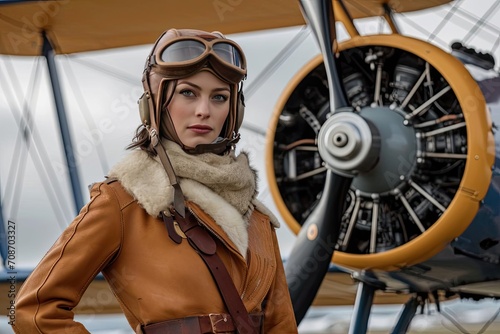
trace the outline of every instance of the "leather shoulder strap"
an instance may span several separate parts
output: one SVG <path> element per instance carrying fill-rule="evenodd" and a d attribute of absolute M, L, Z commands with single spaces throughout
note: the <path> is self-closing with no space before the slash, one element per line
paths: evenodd
<path fill-rule="evenodd" d="M 174 217 L 169 217 L 162 214 L 164 222 L 167 224 L 167 220 L 175 220 L 188 239 L 190 244 L 202 258 L 209 269 L 216 283 L 230 315 L 235 323 L 238 333 L 257 333 L 244 304 L 224 264 L 216 252 L 216 242 L 207 230 L 199 224 L 196 218 L 189 210 L 186 210 L 186 218 L 182 217 L 173 210 Z"/>

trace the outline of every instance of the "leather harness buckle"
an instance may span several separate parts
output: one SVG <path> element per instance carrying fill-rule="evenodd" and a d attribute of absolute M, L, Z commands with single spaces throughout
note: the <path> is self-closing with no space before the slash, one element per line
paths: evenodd
<path fill-rule="evenodd" d="M 227 314 L 213 313 L 208 314 L 210 320 L 212 332 L 215 333 L 221 333 L 226 332 L 231 329 L 234 328 L 231 320 Z"/>

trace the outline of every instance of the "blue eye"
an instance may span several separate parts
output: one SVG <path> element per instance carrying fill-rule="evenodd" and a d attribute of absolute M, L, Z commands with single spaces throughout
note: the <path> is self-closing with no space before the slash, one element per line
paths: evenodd
<path fill-rule="evenodd" d="M 194 96 L 194 92 L 192 90 L 186 89 L 184 89 L 179 92 L 180 94 L 185 96 L 190 97 Z"/>
<path fill-rule="evenodd" d="M 220 102 L 224 102 L 228 100 L 228 96 L 227 96 L 223 94 L 218 94 L 213 97 L 213 99 L 218 101 Z"/>

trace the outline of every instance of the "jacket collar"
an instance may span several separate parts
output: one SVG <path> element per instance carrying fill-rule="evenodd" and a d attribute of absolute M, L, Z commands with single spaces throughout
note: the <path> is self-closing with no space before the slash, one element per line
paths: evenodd
<path fill-rule="evenodd" d="M 173 189 L 165 171 L 162 166 L 156 159 L 149 157 L 146 152 L 139 150 L 134 150 L 121 161 L 113 167 L 109 173 L 109 177 L 117 178 L 123 186 L 151 216 L 157 217 L 161 211 L 167 211 L 173 201 Z M 221 227 L 238 250 L 245 257 L 248 246 L 248 234 L 247 229 L 248 221 L 230 204 L 226 200 L 204 185 L 194 180 L 180 178 L 180 185 L 186 198 L 195 203 L 204 211 Z M 253 203 L 256 209 L 269 216 L 274 226 L 279 227 L 278 219 L 261 203 L 254 198 Z"/>

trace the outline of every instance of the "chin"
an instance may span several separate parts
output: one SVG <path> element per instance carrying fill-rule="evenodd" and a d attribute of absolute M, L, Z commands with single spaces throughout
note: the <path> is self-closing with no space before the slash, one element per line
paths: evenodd
<path fill-rule="evenodd" d="M 191 140 L 189 141 L 182 141 L 186 146 L 194 148 L 198 145 L 203 144 L 209 144 L 213 142 L 213 140 Z"/>

